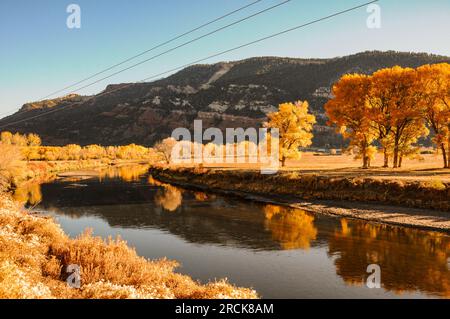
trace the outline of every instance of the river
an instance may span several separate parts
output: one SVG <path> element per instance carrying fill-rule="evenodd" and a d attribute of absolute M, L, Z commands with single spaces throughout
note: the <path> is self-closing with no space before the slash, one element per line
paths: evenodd
<path fill-rule="evenodd" d="M 154 259 L 166 257 L 180 262 L 181 266 L 178 271 L 203 282 L 224 278 L 239 286 L 252 287 L 264 298 L 434 298 L 439 297 L 450 298 L 450 236 L 441 233 L 313 214 L 297 209 L 245 201 L 240 199 L 182 189 L 156 181 L 148 175 L 146 167 L 138 166 L 107 170 L 98 176 L 89 178 L 71 177 L 29 186 L 17 192 L 16 197 L 43 214 L 53 216 L 68 235 L 75 237 L 90 227 L 94 234 L 105 238 L 120 236 L 136 249 L 139 255 Z M 366 270 L 370 264 L 379 265 L 381 288 L 368 288 L 367 282 L 371 273 Z"/>

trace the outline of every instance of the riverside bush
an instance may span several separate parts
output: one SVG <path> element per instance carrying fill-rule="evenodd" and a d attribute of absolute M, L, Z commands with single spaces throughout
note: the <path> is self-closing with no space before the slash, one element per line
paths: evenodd
<path fill-rule="evenodd" d="M 236 287 L 223 280 L 202 285 L 185 275 L 175 273 L 174 268 L 178 266 L 177 262 L 164 259 L 151 261 L 137 255 L 135 250 L 127 246 L 126 242 L 119 238 L 105 240 L 94 236 L 88 231 L 75 239 L 70 239 L 52 219 L 31 215 L 23 210 L 6 195 L 0 195 L 0 298 L 257 298 L 256 292 L 250 289 Z M 65 270 L 69 264 L 80 265 L 81 285 L 79 289 L 69 287 L 65 281 L 68 275 Z"/>

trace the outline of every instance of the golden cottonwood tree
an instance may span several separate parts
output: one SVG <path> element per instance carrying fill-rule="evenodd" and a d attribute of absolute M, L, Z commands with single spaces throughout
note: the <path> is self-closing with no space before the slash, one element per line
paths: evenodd
<path fill-rule="evenodd" d="M 27 137 L 24 135 L 19 134 L 21 133 L 17 133 L 13 134 L 11 142 L 12 142 L 12 144 L 19 146 L 27 146 L 28 142 Z"/>
<path fill-rule="evenodd" d="M 172 151 L 176 144 L 177 144 L 177 140 L 171 137 L 169 137 L 159 142 L 154 145 L 154 149 L 156 150 L 157 154 L 161 155 L 161 156 L 167 164 L 170 164 L 172 157 Z"/>
<path fill-rule="evenodd" d="M 41 138 L 36 134 L 31 133 L 27 135 L 27 142 L 28 146 L 40 146 L 41 144 Z"/>
<path fill-rule="evenodd" d="M 422 125 L 416 126 L 412 125 L 406 127 L 403 132 L 398 143 L 398 163 L 397 167 L 399 168 L 402 166 L 403 158 L 408 157 L 419 157 L 420 146 L 414 146 L 415 143 L 417 143 L 418 139 L 423 136 L 427 136 L 429 134 L 429 130 L 426 126 Z"/>
<path fill-rule="evenodd" d="M 450 168 L 450 79 L 450 64 L 446 63 L 422 66 L 417 69 L 419 81 L 419 89 L 421 93 L 421 97 L 420 101 L 427 123 L 434 133 L 433 141 L 441 150 L 445 168 Z"/>
<path fill-rule="evenodd" d="M 425 124 L 419 102 L 420 95 L 417 89 L 418 78 L 417 73 L 414 69 L 395 66 L 396 67 L 380 70 L 374 73 L 371 78 L 371 87 L 368 100 L 371 109 L 370 113 L 370 118 L 375 127 L 378 131 L 379 139 L 385 151 L 385 166 L 387 166 L 387 156 L 390 148 L 393 155 L 393 168 L 399 167 L 400 152 L 402 147 L 401 142 L 408 143 L 426 135 Z M 404 139 L 407 131 L 410 138 Z"/>
<path fill-rule="evenodd" d="M 3 144 L 12 144 L 12 139 L 13 135 L 12 133 L 7 131 L 4 131 L 0 133 L 0 142 Z"/>
<path fill-rule="evenodd" d="M 370 168 L 370 162 L 376 151 L 372 143 L 376 137 L 377 132 L 372 128 L 369 117 L 370 110 L 368 106 L 367 99 L 370 87 L 370 77 L 365 75 L 353 74 L 349 74 L 342 77 L 333 87 L 332 91 L 334 96 L 325 106 L 326 113 L 329 119 L 329 124 L 334 124 L 339 130 L 344 138 L 350 139 L 350 148 L 357 151 L 357 157 L 362 158 L 363 162 L 363 168 Z"/>
<path fill-rule="evenodd" d="M 316 121 L 314 115 L 310 114 L 308 111 L 309 106 L 307 101 L 298 101 L 294 103 L 280 103 L 278 112 L 273 112 L 268 114 L 268 121 L 263 125 L 268 128 L 277 128 L 279 131 L 279 159 L 283 167 L 287 158 L 292 159 L 299 158 L 301 154 L 299 148 L 311 145 L 313 136 L 312 131 L 313 125 Z"/>

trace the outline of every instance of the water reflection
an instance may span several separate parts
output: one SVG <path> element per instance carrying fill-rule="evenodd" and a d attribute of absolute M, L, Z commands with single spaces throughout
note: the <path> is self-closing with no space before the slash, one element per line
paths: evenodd
<path fill-rule="evenodd" d="M 82 187 L 88 185 L 79 183 L 80 182 L 89 179 L 97 179 L 100 181 L 107 179 L 118 179 L 127 182 L 139 181 L 142 175 L 148 172 L 149 165 L 143 164 L 132 164 L 134 165 L 113 166 L 109 166 L 96 171 L 90 172 L 92 174 L 86 176 L 84 172 L 80 172 L 80 176 L 72 176 L 64 177 L 59 179 L 54 175 L 43 176 L 42 178 L 37 178 L 20 185 L 13 191 L 13 199 L 17 202 L 29 206 L 33 206 L 39 203 L 42 199 L 41 184 L 46 184 L 58 180 L 65 183 L 65 187 L 72 188 Z"/>
<path fill-rule="evenodd" d="M 410 228 L 395 227 L 377 224 L 369 224 L 361 221 L 341 219 L 340 226 L 329 239 L 328 253 L 332 256 L 336 256 L 335 263 L 337 274 L 344 279 L 346 283 L 352 284 L 363 285 L 367 276 L 366 269 L 369 264 L 377 264 L 381 267 L 382 281 L 383 288 L 398 293 L 417 290 L 431 292 L 435 292 L 444 297 L 450 297 L 450 272 L 448 262 L 450 255 L 450 237 L 436 232 L 425 232 Z"/>
<path fill-rule="evenodd" d="M 161 182 L 155 179 L 151 176 L 148 177 L 148 183 L 153 186 L 158 186 L 160 187 L 157 191 L 156 195 L 154 196 L 155 204 L 160 207 L 167 211 L 172 212 L 176 211 L 181 204 L 183 199 L 182 196 L 182 190 L 179 188 L 169 184 Z"/>
<path fill-rule="evenodd" d="M 27 183 L 19 187 L 14 191 L 13 195 L 13 199 L 21 204 L 33 206 L 41 202 L 42 198 L 41 186 L 40 183 L 36 182 L 35 183 L 31 182 L 32 183 Z"/>
<path fill-rule="evenodd" d="M 128 182 L 139 181 L 142 175 L 147 173 L 150 165 L 141 164 L 143 165 L 125 165 L 117 167 L 118 166 L 110 166 L 104 169 L 100 170 L 99 175 L 99 180 L 119 178 L 124 181 Z"/>
<path fill-rule="evenodd" d="M 196 191 L 198 192 L 194 192 L 194 196 L 196 200 L 201 202 L 217 198 L 213 195 L 211 194 L 205 194 L 207 193 Z"/>
<path fill-rule="evenodd" d="M 279 242 L 281 245 L 282 249 L 309 249 L 311 242 L 316 239 L 318 231 L 314 224 L 314 217 L 306 212 L 298 209 L 273 205 L 267 205 L 263 207 L 266 219 L 266 227 L 271 230 L 273 240 Z"/>
<path fill-rule="evenodd" d="M 264 296 L 264 277 L 273 277 L 274 282 L 288 282 L 285 296 L 301 297 L 295 294 L 304 283 L 305 278 L 313 277 L 318 290 L 328 288 L 333 277 L 344 279 L 344 283 L 337 288 L 336 298 L 350 289 L 359 289 L 370 296 L 378 289 L 369 291 L 364 285 L 368 275 L 366 271 L 368 265 L 375 263 L 381 265 L 383 290 L 397 293 L 423 293 L 434 296 L 450 297 L 450 271 L 447 264 L 450 253 L 450 237 L 444 234 L 413 229 L 366 223 L 362 221 L 341 219 L 318 215 L 313 215 L 302 210 L 274 205 L 264 205 L 232 198 L 185 190 L 160 182 L 145 174 L 144 168 L 122 168 L 114 172 L 110 170 L 99 177 L 78 182 L 66 180 L 58 180 L 47 184 L 30 186 L 16 192 L 16 198 L 32 205 L 42 200 L 38 207 L 43 210 L 50 211 L 59 216 L 69 216 L 73 218 L 84 218 L 84 225 L 92 226 L 102 220 L 113 229 L 118 229 L 122 232 L 129 230 L 140 230 L 139 235 L 134 235 L 128 240 L 132 245 L 142 239 L 148 246 L 159 245 L 154 242 L 147 243 L 150 230 L 161 231 L 172 239 L 194 245 L 183 248 L 188 256 L 201 244 L 205 253 L 192 262 L 195 268 L 205 273 L 227 272 L 230 266 L 224 266 L 224 262 L 218 262 L 211 267 L 210 255 L 222 248 L 230 249 L 253 265 L 255 274 L 261 273 L 261 277 L 249 283 L 256 288 L 261 287 Z M 75 222 L 65 224 L 65 230 L 76 234 L 80 232 Z M 312 262 L 315 266 L 306 274 L 299 268 L 307 261 Z M 236 262 L 236 273 L 247 273 L 247 266 Z M 265 275 L 262 269 L 272 263 L 277 271 Z M 261 266 L 258 257 L 260 251 L 267 257 Z M 165 241 L 159 249 L 164 252 L 168 249 Z M 173 257 L 184 263 L 183 257 L 177 254 Z M 324 256 L 319 263 L 316 256 Z M 242 284 L 247 285 L 247 274 Z M 292 263 L 295 259 L 294 267 L 286 266 Z M 332 270 L 323 264 L 328 262 Z M 75 186 L 82 183 L 88 187 Z M 148 258 L 156 257 L 149 253 Z"/>
<path fill-rule="evenodd" d="M 155 203 L 163 208 L 168 211 L 171 212 L 175 211 L 181 205 L 182 201 L 182 192 L 176 187 L 170 185 L 168 185 L 159 190 L 158 190 L 155 196 Z"/>

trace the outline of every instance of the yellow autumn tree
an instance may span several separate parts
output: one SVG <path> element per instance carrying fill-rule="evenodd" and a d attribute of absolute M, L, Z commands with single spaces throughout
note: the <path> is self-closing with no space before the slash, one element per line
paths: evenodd
<path fill-rule="evenodd" d="M 403 158 L 407 157 L 412 158 L 420 158 L 420 146 L 415 145 L 418 141 L 420 137 L 429 135 L 429 130 L 426 126 L 422 125 L 409 125 L 411 126 L 406 126 L 402 133 L 398 143 L 398 161 L 397 166 L 398 168 L 402 167 Z"/>
<path fill-rule="evenodd" d="M 308 111 L 309 106 L 307 101 L 298 101 L 294 103 L 286 103 L 280 104 L 278 112 L 273 112 L 268 114 L 268 121 L 263 125 L 268 128 L 277 128 L 279 131 L 279 159 L 282 165 L 285 166 L 286 159 L 298 159 L 301 155 L 299 148 L 311 145 L 313 136 L 312 132 L 313 126 L 316 121 L 314 115 L 310 114 Z"/>
<path fill-rule="evenodd" d="M 385 165 L 387 168 L 387 156 L 389 153 L 393 154 L 393 167 L 398 168 L 401 155 L 402 143 L 410 144 L 420 137 L 428 135 L 425 129 L 425 122 L 423 118 L 423 113 L 419 102 L 421 97 L 420 93 L 417 89 L 418 78 L 417 73 L 414 69 L 395 66 L 396 67 L 383 69 L 376 72 L 371 76 L 371 87 L 368 100 L 371 109 L 369 113 L 371 122 L 378 131 L 378 137 L 385 151 Z M 405 138 L 405 133 L 409 133 L 409 139 Z"/>
<path fill-rule="evenodd" d="M 329 119 L 328 125 L 335 125 L 343 137 L 350 140 L 349 148 L 357 154 L 357 158 L 363 159 L 363 168 L 369 168 L 372 160 L 376 152 L 376 150 L 372 143 L 375 139 L 377 133 L 372 126 L 369 117 L 369 109 L 367 101 L 368 94 L 370 87 L 370 77 L 365 75 L 355 74 L 349 74 L 343 76 L 333 87 L 332 91 L 334 96 L 325 106 L 326 113 Z"/>
<path fill-rule="evenodd" d="M 172 151 L 175 146 L 176 146 L 177 142 L 174 138 L 170 137 L 156 143 L 154 146 L 154 148 L 157 154 L 161 156 L 167 164 L 170 164 L 172 157 Z"/>
<path fill-rule="evenodd" d="M 27 146 L 28 143 L 27 138 L 25 135 L 21 135 L 20 133 L 14 133 L 12 137 L 12 141 L 11 141 L 13 145 L 22 146 Z"/>
<path fill-rule="evenodd" d="M 40 146 L 41 144 L 41 138 L 36 134 L 31 133 L 27 135 L 27 142 L 28 146 Z"/>
<path fill-rule="evenodd" d="M 0 135 L 0 142 L 3 144 L 12 144 L 12 139 L 13 135 L 12 133 L 7 131 L 2 131 Z"/>
<path fill-rule="evenodd" d="M 422 66 L 417 69 L 418 75 L 418 89 L 421 93 L 420 103 L 424 113 L 424 118 L 426 119 L 428 126 L 432 129 L 434 134 L 433 141 L 437 147 L 441 149 L 444 163 L 444 168 L 450 168 L 450 79 L 450 64 L 446 63 L 440 63 L 442 64 L 426 65 Z"/>

